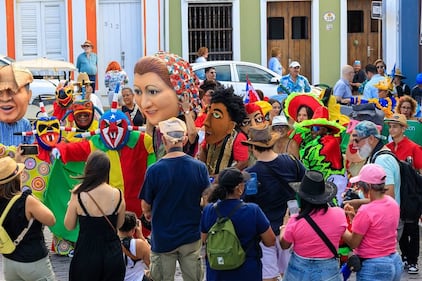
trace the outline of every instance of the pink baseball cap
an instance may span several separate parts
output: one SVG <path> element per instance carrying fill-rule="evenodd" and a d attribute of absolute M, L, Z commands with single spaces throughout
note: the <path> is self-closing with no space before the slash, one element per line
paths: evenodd
<path fill-rule="evenodd" d="M 367 164 L 362 167 L 362 168 L 357 176 L 350 178 L 350 182 L 353 183 L 359 182 L 363 182 L 371 184 L 385 184 L 386 174 L 383 168 L 383 167 L 377 164 Z"/>

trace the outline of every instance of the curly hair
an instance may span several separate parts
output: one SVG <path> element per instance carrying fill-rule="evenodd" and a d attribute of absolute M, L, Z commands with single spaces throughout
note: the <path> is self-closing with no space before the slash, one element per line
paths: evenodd
<path fill-rule="evenodd" d="M 122 69 L 120 65 L 117 61 L 111 61 L 108 65 L 105 72 L 107 72 L 111 70 L 117 71 L 121 71 Z"/>
<path fill-rule="evenodd" d="M 395 108 L 395 112 L 400 114 L 401 113 L 401 109 L 400 109 L 404 102 L 406 102 L 410 103 L 411 109 L 411 116 L 414 116 L 416 113 L 417 104 L 416 100 L 411 97 L 412 96 L 405 95 L 401 97 L 400 97 L 398 102 Z"/>
<path fill-rule="evenodd" d="M 212 96 L 211 100 L 211 104 L 216 103 L 221 103 L 225 105 L 232 121 L 234 121 L 239 126 L 247 116 L 243 101 L 241 97 L 234 94 L 234 89 L 231 87 L 226 88 L 221 86 L 216 88 Z"/>

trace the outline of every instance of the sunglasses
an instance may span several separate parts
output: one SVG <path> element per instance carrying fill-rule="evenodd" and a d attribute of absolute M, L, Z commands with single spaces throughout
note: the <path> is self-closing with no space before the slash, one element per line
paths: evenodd
<path fill-rule="evenodd" d="M 368 138 L 369 136 L 361 138 L 355 138 L 353 139 L 353 143 L 358 144 L 363 140 Z"/>
<path fill-rule="evenodd" d="M 92 47 L 90 45 L 84 45 L 82 46 L 83 48 Z"/>
<path fill-rule="evenodd" d="M 380 65 L 382 66 L 378 66 L 375 68 L 380 69 L 384 69 L 384 66 Z"/>

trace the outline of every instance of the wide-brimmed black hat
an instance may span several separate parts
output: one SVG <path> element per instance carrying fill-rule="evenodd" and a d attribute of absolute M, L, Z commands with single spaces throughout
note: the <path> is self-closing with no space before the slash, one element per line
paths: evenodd
<path fill-rule="evenodd" d="M 298 193 L 300 197 L 309 202 L 313 204 L 323 204 L 331 201 L 335 197 L 337 193 L 337 189 L 336 185 L 332 182 L 325 182 L 322 172 L 309 170 L 305 172 L 305 174 L 301 182 L 288 183 L 297 193 Z"/>

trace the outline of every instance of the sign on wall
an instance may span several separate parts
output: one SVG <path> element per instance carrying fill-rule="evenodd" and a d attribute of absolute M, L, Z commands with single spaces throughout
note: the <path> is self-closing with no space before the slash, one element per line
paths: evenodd
<path fill-rule="evenodd" d="M 382 1 L 372 1 L 371 6 L 371 17 L 372 19 L 376 19 L 381 20 L 382 18 Z"/>

